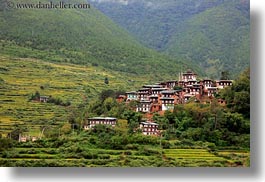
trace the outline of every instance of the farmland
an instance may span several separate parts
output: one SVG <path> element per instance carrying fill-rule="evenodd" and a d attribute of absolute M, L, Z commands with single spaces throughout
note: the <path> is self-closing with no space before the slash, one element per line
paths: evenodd
<path fill-rule="evenodd" d="M 135 78 L 133 82 L 128 81 L 133 76 L 127 75 L 121 75 L 118 73 L 113 71 L 111 72 L 99 67 L 85 66 L 80 66 L 68 64 L 56 64 L 34 59 L 22 59 L 1 55 L 0 58 L 0 126 L 0 132 L 4 135 L 11 131 L 14 125 L 23 125 L 27 127 L 30 135 L 34 135 L 39 134 L 39 126 L 47 124 L 54 125 L 61 124 L 67 122 L 67 118 L 69 110 L 85 100 L 93 100 L 104 89 L 118 89 L 123 90 L 138 86 L 143 82 L 143 78 L 139 77 Z M 50 96 L 71 102 L 71 107 L 66 107 L 59 106 L 52 104 L 35 102 L 29 101 L 30 97 L 37 91 L 42 95 Z M 106 76 L 109 80 L 110 84 L 105 86 L 104 82 Z"/>
<path fill-rule="evenodd" d="M 138 149 L 129 149 L 129 148 L 121 150 L 105 149 L 100 149 L 92 147 L 89 144 L 85 145 L 77 145 L 69 146 L 69 142 L 61 145 L 60 147 L 52 146 L 47 143 L 38 142 L 33 144 L 21 144 L 16 148 L 9 152 L 5 152 L 0 160 L 1 166 L 32 166 L 34 167 L 47 166 L 66 167 L 64 166 L 87 167 L 239 167 L 237 166 L 245 167 L 249 166 L 249 152 L 246 150 L 222 150 L 213 152 L 209 150 L 200 147 L 196 148 L 168 149 L 164 149 L 148 145 L 142 145 L 138 146 Z M 72 142 L 78 140 L 77 138 L 72 138 Z M 81 141 L 79 140 L 79 143 L 85 143 L 85 140 Z M 43 148 L 46 144 L 47 148 Z M 30 147 L 35 146 L 34 149 Z"/>

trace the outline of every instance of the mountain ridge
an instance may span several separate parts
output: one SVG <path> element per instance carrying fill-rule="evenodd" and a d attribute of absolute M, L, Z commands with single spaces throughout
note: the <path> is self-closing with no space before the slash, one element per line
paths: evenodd
<path fill-rule="evenodd" d="M 119 1 L 99 0 L 90 0 L 91 4 L 108 16 L 114 21 L 123 27 L 138 39 L 144 45 L 162 52 L 166 53 L 171 56 L 190 61 L 197 64 L 206 72 L 209 77 L 219 78 L 222 71 L 231 70 L 231 77 L 234 78 L 249 65 L 250 51 L 249 41 L 250 19 L 250 12 L 249 1 L 245 0 L 216 0 L 212 1 L 206 0 L 166 0 L 161 2 L 156 0 L 138 1 L 140 0 L 128 0 L 123 3 Z"/>
<path fill-rule="evenodd" d="M 0 27 L 6 27 L 0 31 L 0 36 L 2 47 L 9 42 L 20 47 L 17 51 L 23 52 L 23 57 L 31 57 L 56 62 L 66 62 L 78 64 L 88 64 L 96 66 L 101 66 L 107 69 L 139 75 L 150 74 L 154 74 L 154 78 L 159 77 L 164 74 L 166 76 L 176 76 L 181 67 L 193 67 L 184 61 L 170 58 L 155 51 L 147 48 L 138 43 L 130 34 L 117 25 L 95 8 L 92 7 L 88 10 L 77 10 L 73 9 L 65 10 L 32 10 L 27 9 L 23 10 L 14 9 L 3 11 L 0 15 Z M 31 0 L 30 3 L 37 3 L 37 0 Z M 73 1 L 64 1 L 68 3 Z M 14 0 L 15 3 L 20 1 Z M 80 2 L 87 2 L 85 1 L 77 1 Z M 198 69 L 199 72 L 203 72 Z"/>

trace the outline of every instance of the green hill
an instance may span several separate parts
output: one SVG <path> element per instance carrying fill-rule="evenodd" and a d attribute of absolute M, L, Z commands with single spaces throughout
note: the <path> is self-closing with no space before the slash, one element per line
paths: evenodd
<path fill-rule="evenodd" d="M 172 56 L 189 60 L 197 64 L 211 77 L 220 78 L 220 71 L 229 70 L 233 79 L 249 65 L 250 51 L 249 41 L 250 23 L 250 12 L 249 1 L 245 0 L 166 0 L 162 1 L 156 0 L 148 0 L 144 1 L 138 0 L 128 0 L 126 4 L 119 1 L 103 0 L 90 0 L 93 5 L 131 33 L 143 44 L 149 47 L 166 53 Z"/>
<path fill-rule="evenodd" d="M 178 55 L 186 57 L 195 62 L 199 63 L 200 66 L 204 68 L 208 75 L 215 75 L 217 71 L 219 73 L 223 70 L 229 70 L 232 76 L 234 77 L 244 70 L 250 63 L 250 22 L 249 15 L 247 12 L 245 4 L 238 4 L 243 2 L 242 1 L 237 4 L 232 1 L 207 10 L 191 18 L 183 24 L 180 29 L 178 29 L 171 40 L 168 45 L 167 52 L 172 55 Z"/>
<path fill-rule="evenodd" d="M 15 55 L 19 57 L 24 57 L 37 58 L 48 61 L 102 66 L 108 69 L 127 73 L 142 74 L 153 74 L 157 76 L 165 74 L 165 76 L 176 76 L 181 67 L 191 67 L 184 65 L 188 64 L 180 60 L 171 59 L 141 45 L 131 36 L 124 30 L 113 22 L 99 11 L 93 8 L 87 9 L 24 9 L 9 9 L 1 8 L 0 21 L 1 52 L 11 55 Z M 12 51 L 5 48 L 11 45 L 18 47 Z M 38 3 L 38 0 L 31 0 L 30 2 Z M 14 4 L 20 1 L 14 0 Z M 73 1 L 76 3 L 85 1 Z M 43 3 L 48 2 L 48 0 L 41 2 Z"/>

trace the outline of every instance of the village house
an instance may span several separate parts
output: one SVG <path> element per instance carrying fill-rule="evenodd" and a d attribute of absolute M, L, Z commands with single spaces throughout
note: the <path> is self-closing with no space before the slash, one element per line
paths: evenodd
<path fill-rule="evenodd" d="M 27 142 L 28 141 L 28 137 L 26 136 L 19 136 L 19 142 Z"/>
<path fill-rule="evenodd" d="M 151 101 L 149 100 L 141 100 L 139 104 L 137 106 L 136 111 L 139 112 L 147 113 L 151 111 Z"/>
<path fill-rule="evenodd" d="M 146 135 L 157 135 L 159 134 L 158 127 L 159 125 L 157 123 L 149 122 L 141 122 L 140 125 L 140 129 L 141 129 L 143 134 Z"/>
<path fill-rule="evenodd" d="M 159 96 L 161 93 L 162 92 L 168 89 L 166 88 L 151 88 L 151 95 L 154 96 Z"/>
<path fill-rule="evenodd" d="M 33 136 L 32 138 L 31 136 L 31 141 L 33 142 L 38 140 L 38 138 Z"/>
<path fill-rule="evenodd" d="M 165 90 L 167 91 L 162 91 L 161 93 L 163 98 L 164 97 L 175 98 L 176 94 L 176 91 L 174 90 Z"/>
<path fill-rule="evenodd" d="M 125 101 L 126 101 L 126 96 L 124 95 L 120 95 L 116 98 L 117 102 L 121 103 Z"/>
<path fill-rule="evenodd" d="M 47 103 L 49 99 L 49 97 L 47 96 L 40 96 L 39 101 L 45 103 Z"/>
<path fill-rule="evenodd" d="M 175 102 L 175 98 L 169 97 L 163 97 L 160 99 L 162 103 L 162 111 L 173 110 L 174 108 Z"/>
<path fill-rule="evenodd" d="M 117 118 L 107 117 L 96 117 L 92 118 L 89 118 L 87 124 L 84 125 L 84 129 L 87 130 L 94 128 L 97 125 L 108 125 L 114 127 L 116 126 L 117 122 Z"/>
<path fill-rule="evenodd" d="M 21 142 L 27 142 L 32 141 L 33 142 L 38 140 L 38 137 L 32 136 L 33 137 L 29 136 L 25 136 L 19 135 L 19 137 L 18 141 Z"/>
<path fill-rule="evenodd" d="M 138 90 L 138 96 L 140 100 L 144 100 L 148 99 L 148 97 L 150 94 L 150 88 L 142 88 Z"/>
<path fill-rule="evenodd" d="M 205 90 L 206 90 L 211 87 L 213 86 L 213 81 L 210 79 L 207 78 L 201 81 L 201 85 L 203 85 L 204 89 Z"/>
<path fill-rule="evenodd" d="M 159 96 L 157 95 L 151 95 L 149 98 L 150 101 L 154 104 L 160 103 L 159 102 Z"/>
<path fill-rule="evenodd" d="M 218 91 L 217 87 L 209 87 L 207 92 L 207 96 L 210 97 L 214 97 L 215 94 L 219 92 Z"/>
<path fill-rule="evenodd" d="M 202 93 L 202 89 L 203 91 L 202 86 L 203 85 L 197 84 L 193 84 L 190 88 L 189 93 L 194 96 L 199 95 L 203 94 Z"/>
<path fill-rule="evenodd" d="M 181 80 L 185 82 L 192 81 L 196 81 L 197 77 L 197 74 L 194 73 L 190 70 L 189 69 L 186 73 L 182 73 L 181 78 Z"/>
<path fill-rule="evenodd" d="M 134 91 L 130 91 L 132 92 L 126 92 L 126 102 L 135 101 L 133 100 L 138 100 L 138 92 Z"/>
<path fill-rule="evenodd" d="M 178 81 L 174 80 L 170 80 L 172 81 L 169 81 L 158 83 L 160 85 L 164 88 L 170 89 L 174 89 L 175 86 L 178 86 Z"/>
<path fill-rule="evenodd" d="M 153 89 L 154 88 L 163 88 L 163 86 L 161 85 L 144 85 L 143 88 Z"/>
<path fill-rule="evenodd" d="M 218 80 L 220 81 L 216 81 L 216 84 L 217 88 L 222 89 L 226 88 L 227 87 L 232 86 L 233 82 L 232 80 Z"/>

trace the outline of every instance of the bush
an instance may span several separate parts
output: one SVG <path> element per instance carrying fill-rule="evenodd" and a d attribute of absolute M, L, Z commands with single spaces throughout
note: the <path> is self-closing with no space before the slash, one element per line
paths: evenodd
<path fill-rule="evenodd" d="M 142 148 L 138 151 L 137 150 L 136 155 L 153 156 L 151 155 L 161 155 L 161 150 L 148 148 L 146 147 L 144 147 Z"/>
<path fill-rule="evenodd" d="M 123 148 L 126 150 L 138 150 L 140 146 L 139 144 L 128 144 Z"/>
<path fill-rule="evenodd" d="M 98 157 L 98 153 L 96 152 L 82 152 L 82 156 L 86 159 L 97 159 Z"/>

